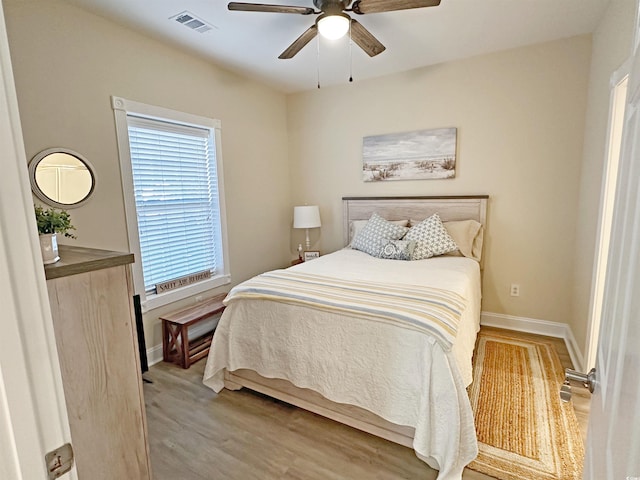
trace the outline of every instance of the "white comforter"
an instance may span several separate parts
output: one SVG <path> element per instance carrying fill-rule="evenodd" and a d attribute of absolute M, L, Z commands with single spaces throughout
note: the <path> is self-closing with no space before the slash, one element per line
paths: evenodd
<path fill-rule="evenodd" d="M 442 257 L 412 262 L 377 259 L 358 251 L 345 249 L 291 268 L 337 278 L 423 285 L 451 290 L 463 296 L 468 303 L 460 322 L 457 339 L 451 351 L 446 353 L 434 339 L 420 332 L 396 328 L 384 322 L 376 322 L 359 315 L 340 315 L 295 305 L 259 300 L 231 301 L 219 322 L 205 369 L 204 383 L 218 392 L 224 387 L 224 370 L 251 369 L 265 377 L 285 379 L 299 387 L 312 389 L 332 401 L 360 406 L 393 423 L 414 427 L 416 431 L 413 446 L 417 455 L 439 472 L 438 480 L 460 479 L 463 469 L 478 453 L 472 412 L 465 387 L 471 383 L 472 373 L 471 363 L 476 334 L 479 327 L 480 299 L 480 276 L 478 262 L 460 257 Z"/>

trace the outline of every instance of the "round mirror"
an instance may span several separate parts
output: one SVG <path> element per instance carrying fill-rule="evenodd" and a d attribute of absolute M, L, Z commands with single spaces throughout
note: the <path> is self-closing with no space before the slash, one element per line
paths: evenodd
<path fill-rule="evenodd" d="M 85 203 L 89 198 L 95 187 L 96 179 L 94 169 L 86 159 L 76 152 L 62 148 L 53 148 L 38 153 L 31 161 L 29 165 L 30 180 L 33 192 L 39 199 L 48 204 L 60 208 L 75 208 Z"/>

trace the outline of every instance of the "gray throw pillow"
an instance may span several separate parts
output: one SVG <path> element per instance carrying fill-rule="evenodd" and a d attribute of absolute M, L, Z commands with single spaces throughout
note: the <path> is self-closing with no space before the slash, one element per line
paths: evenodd
<path fill-rule="evenodd" d="M 377 256 L 384 240 L 398 240 L 403 237 L 409 229 L 405 227 L 395 224 L 385 219 L 374 213 L 365 226 L 361 229 L 353 240 L 351 245 L 353 249 L 359 250 L 373 256 Z"/>

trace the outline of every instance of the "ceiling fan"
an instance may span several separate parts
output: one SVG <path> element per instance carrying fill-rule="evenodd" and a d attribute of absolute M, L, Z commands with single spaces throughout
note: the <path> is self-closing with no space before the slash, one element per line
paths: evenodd
<path fill-rule="evenodd" d="M 436 6 L 440 5 L 440 0 L 355 0 L 352 4 L 351 0 L 313 0 L 313 4 L 319 10 L 309 7 L 262 4 L 254 3 L 232 2 L 228 4 L 228 9 L 234 11 L 285 13 L 307 15 L 319 15 L 314 25 L 310 27 L 287 48 L 278 58 L 283 59 L 288 59 L 292 58 L 319 33 L 326 38 L 338 39 L 346 34 L 350 29 L 351 39 L 371 57 L 375 56 L 384 51 L 386 47 L 371 34 L 364 26 L 344 12 L 352 12 L 358 15 Z"/>

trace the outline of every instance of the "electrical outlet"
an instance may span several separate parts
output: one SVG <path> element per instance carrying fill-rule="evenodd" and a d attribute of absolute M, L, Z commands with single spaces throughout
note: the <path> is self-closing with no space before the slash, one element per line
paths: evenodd
<path fill-rule="evenodd" d="M 510 295 L 514 297 L 516 297 L 520 296 L 520 286 L 517 284 L 511 284 L 510 291 Z"/>

